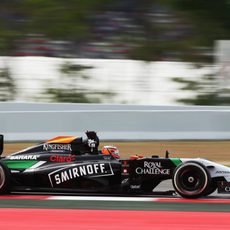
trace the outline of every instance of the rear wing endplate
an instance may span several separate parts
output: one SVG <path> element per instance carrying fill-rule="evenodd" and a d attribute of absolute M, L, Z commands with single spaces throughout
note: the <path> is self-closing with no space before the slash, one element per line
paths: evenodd
<path fill-rule="evenodd" d="M 0 157 L 3 152 L 4 142 L 4 137 L 1 133 L 0 136 Z"/>

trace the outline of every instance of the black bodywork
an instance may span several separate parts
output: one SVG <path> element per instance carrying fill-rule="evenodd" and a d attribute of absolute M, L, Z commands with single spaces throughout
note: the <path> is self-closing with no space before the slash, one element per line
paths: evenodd
<path fill-rule="evenodd" d="M 67 137 L 60 137 L 37 145 L 1 158 L 1 163 L 7 170 L 10 179 L 8 187 L 10 191 L 46 191 L 53 192 L 57 191 L 68 192 L 98 192 L 115 193 L 150 192 L 162 181 L 171 178 L 176 165 L 170 158 L 158 158 L 155 156 L 151 158 L 135 159 L 126 159 L 120 160 L 115 158 L 111 155 L 102 155 L 98 149 L 99 141 L 97 137 L 89 136 L 97 143 L 92 147 L 88 147 L 89 134 L 85 142 L 82 138 L 70 138 L 70 142 L 66 142 Z"/>
<path fill-rule="evenodd" d="M 167 151 L 164 159 L 157 156 L 147 157 L 143 157 L 135 156 L 129 159 L 117 159 L 111 154 L 104 155 L 98 148 L 99 144 L 99 139 L 95 132 L 86 132 L 87 137 L 86 139 L 68 136 L 57 137 L 37 145 L 12 154 L 6 157 L 1 157 L 0 162 L 0 193 L 4 193 L 12 191 L 35 192 L 75 192 L 125 194 L 155 194 L 154 190 L 160 182 L 170 179 L 176 192 L 182 196 L 188 198 L 196 198 L 208 195 L 212 193 L 218 188 L 218 192 L 225 193 L 230 193 L 230 168 L 204 159 L 170 158 Z M 0 134 L 0 154 L 3 150 L 3 136 Z M 157 194 L 173 194 L 175 191 L 162 191 Z"/>

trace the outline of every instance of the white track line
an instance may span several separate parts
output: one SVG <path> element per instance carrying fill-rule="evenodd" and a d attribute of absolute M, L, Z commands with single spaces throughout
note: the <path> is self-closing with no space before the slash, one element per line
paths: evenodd
<path fill-rule="evenodd" d="M 70 200 L 87 201 L 157 201 L 158 199 L 158 198 L 140 197 L 112 197 L 94 196 L 52 196 L 46 199 L 51 200 Z"/>

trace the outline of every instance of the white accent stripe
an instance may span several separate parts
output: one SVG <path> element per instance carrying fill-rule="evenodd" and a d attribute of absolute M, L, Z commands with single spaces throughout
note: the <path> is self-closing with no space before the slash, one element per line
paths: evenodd
<path fill-rule="evenodd" d="M 36 163 L 36 164 L 29 168 L 24 171 L 26 172 L 30 172 L 35 171 L 33 170 L 39 167 L 45 163 L 47 162 L 45 161 L 40 161 Z"/>
<path fill-rule="evenodd" d="M 110 197 L 92 196 L 52 196 L 46 199 L 51 200 L 71 200 L 94 201 L 157 201 L 158 199 L 158 198 L 140 197 Z"/>

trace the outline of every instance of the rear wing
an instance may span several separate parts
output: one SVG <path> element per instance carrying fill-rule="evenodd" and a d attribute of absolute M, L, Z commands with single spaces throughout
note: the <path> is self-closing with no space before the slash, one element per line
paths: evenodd
<path fill-rule="evenodd" d="M 4 142 L 4 137 L 1 133 L 0 136 L 0 157 L 3 152 Z"/>

